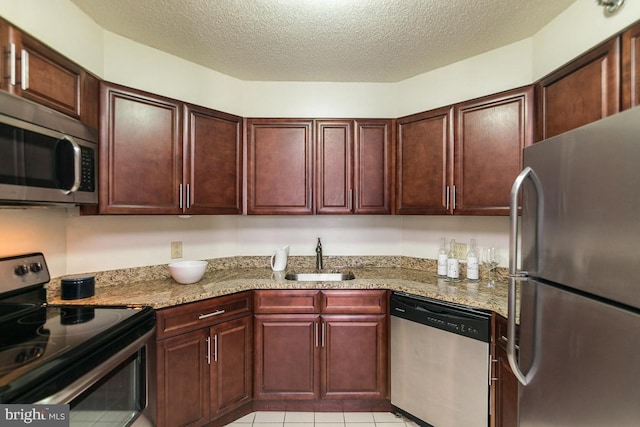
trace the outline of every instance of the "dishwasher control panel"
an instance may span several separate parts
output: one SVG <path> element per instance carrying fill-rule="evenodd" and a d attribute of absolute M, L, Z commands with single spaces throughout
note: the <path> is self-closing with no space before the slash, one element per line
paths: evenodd
<path fill-rule="evenodd" d="M 407 294 L 399 292 L 392 292 L 390 308 L 391 315 L 460 335 L 485 342 L 490 342 L 490 323 L 491 313 L 488 311 L 460 305 Z"/>

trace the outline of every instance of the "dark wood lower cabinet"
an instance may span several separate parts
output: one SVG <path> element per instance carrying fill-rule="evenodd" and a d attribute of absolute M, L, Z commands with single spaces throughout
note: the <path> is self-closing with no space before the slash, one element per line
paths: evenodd
<path fill-rule="evenodd" d="M 202 425 L 209 421 L 209 366 L 206 359 L 208 329 L 204 329 L 177 336 L 160 341 L 157 346 L 158 368 L 159 369 L 157 398 L 158 418 L 158 426 L 191 426 Z"/>
<path fill-rule="evenodd" d="M 517 379 L 513 373 L 508 362 L 506 350 L 506 330 L 507 326 L 506 319 L 499 315 L 493 314 L 492 353 L 492 370 L 491 393 L 492 406 L 491 427 L 517 427 L 518 423 L 518 394 L 519 384 Z"/>
<path fill-rule="evenodd" d="M 347 291 L 331 290 L 314 292 L 311 304 L 298 305 L 299 313 L 294 313 L 298 299 L 292 291 L 256 291 L 256 312 L 254 319 L 255 374 L 254 379 L 254 408 L 280 410 L 391 410 L 388 388 L 388 322 L 385 290 L 363 291 Z M 277 307 L 287 313 L 273 313 Z M 316 313 L 308 313 L 311 308 Z"/>
<path fill-rule="evenodd" d="M 251 401 L 251 370 L 252 320 L 250 315 L 241 318 L 159 341 L 157 346 L 159 371 L 157 404 L 158 410 L 158 426 L 176 427 L 181 426 L 198 426 L 203 425 L 218 417 Z"/>
<path fill-rule="evenodd" d="M 321 365 L 323 374 L 321 380 L 321 397 L 325 399 L 385 399 L 387 387 L 387 331 L 385 315 L 326 315 L 322 318 L 323 332 L 321 346 Z"/>
<path fill-rule="evenodd" d="M 252 319 L 250 315 L 239 319 L 214 326 L 210 330 L 209 337 L 212 342 L 212 354 L 210 354 L 211 373 L 210 387 L 211 417 L 215 418 L 219 415 L 249 402 L 252 397 L 252 335 Z"/>
<path fill-rule="evenodd" d="M 245 292 L 159 310 L 156 313 L 157 322 L 156 357 L 157 372 L 156 383 L 156 423 L 158 427 L 199 426 L 220 423 L 225 424 L 251 410 L 253 366 L 253 343 L 252 292 Z"/>
<path fill-rule="evenodd" d="M 319 363 L 318 328 L 319 316 L 314 314 L 275 314 L 271 315 L 256 315 L 254 322 L 255 362 L 254 395 L 255 399 L 317 399 L 319 395 L 318 379 L 319 375 Z"/>

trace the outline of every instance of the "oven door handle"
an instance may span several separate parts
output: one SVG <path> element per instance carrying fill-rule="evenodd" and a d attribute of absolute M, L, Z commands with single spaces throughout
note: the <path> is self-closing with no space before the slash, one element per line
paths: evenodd
<path fill-rule="evenodd" d="M 121 350 L 113 356 L 93 370 L 89 372 L 58 392 L 34 403 L 37 404 L 64 404 L 69 403 L 114 369 L 134 353 L 146 345 L 154 334 L 155 330 L 155 325 L 151 330 Z"/>

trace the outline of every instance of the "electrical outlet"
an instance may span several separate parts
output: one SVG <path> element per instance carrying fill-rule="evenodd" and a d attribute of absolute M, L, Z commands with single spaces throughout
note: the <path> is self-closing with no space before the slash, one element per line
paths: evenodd
<path fill-rule="evenodd" d="M 179 242 L 171 242 L 171 259 L 182 258 L 182 241 L 177 241 Z"/>
<path fill-rule="evenodd" d="M 462 260 L 466 259 L 467 249 L 467 244 L 465 243 L 457 243 L 457 241 L 454 245 L 454 252 L 456 256 L 457 259 Z"/>

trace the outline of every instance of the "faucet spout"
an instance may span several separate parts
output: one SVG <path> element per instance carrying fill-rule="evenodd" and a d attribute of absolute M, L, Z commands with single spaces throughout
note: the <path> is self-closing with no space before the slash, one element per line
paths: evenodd
<path fill-rule="evenodd" d="M 316 252 L 316 269 L 318 270 L 322 270 L 323 268 L 323 261 L 322 246 L 320 238 L 318 238 L 317 241 L 317 245 L 315 250 Z"/>

